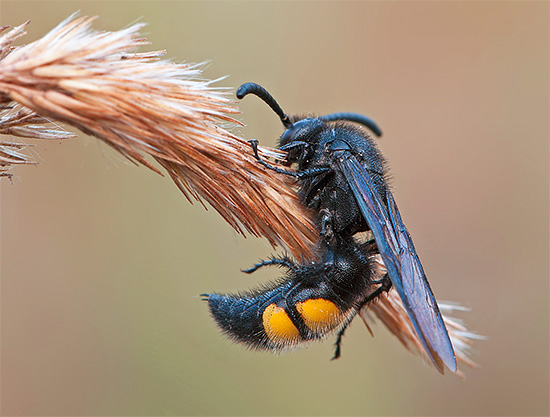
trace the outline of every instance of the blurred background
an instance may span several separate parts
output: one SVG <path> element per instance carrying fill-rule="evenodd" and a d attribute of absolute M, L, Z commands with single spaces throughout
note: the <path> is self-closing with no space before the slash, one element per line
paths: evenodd
<path fill-rule="evenodd" d="M 189 204 L 169 179 L 132 165 L 96 139 L 83 136 L 67 141 L 35 141 L 31 152 L 41 164 L 15 168 L 13 181 L 1 180 L 1 263 L 2 415 L 549 415 L 549 4 L 545 2 L 84 2 L 1 1 L 0 24 L 14 26 L 31 19 L 23 44 L 39 38 L 73 12 L 99 16 L 95 30 L 116 30 L 140 20 L 149 23 L 145 31 L 153 49 L 165 49 L 172 61 L 209 62 L 204 75 L 211 79 L 230 75 L 216 85 L 234 89 L 247 80 L 264 84 L 288 113 L 354 111 L 371 116 L 385 131 L 378 144 L 392 167 L 395 196 L 438 299 L 458 301 L 472 310 L 461 315 L 469 328 L 489 338 L 476 344 L 473 358 L 482 368 L 465 370 L 466 382 L 453 375 L 443 376 L 404 349 L 382 326 L 375 326 L 373 339 L 357 319 L 347 331 L 341 360 L 331 361 L 333 339 L 282 356 L 248 351 L 221 337 L 198 293 L 245 290 L 277 276 L 277 269 L 246 276 L 238 271 L 275 252 L 264 240 L 240 237 L 212 210 Z M 243 127 L 237 133 L 274 147 L 283 127 L 263 102 L 250 98 L 241 103 Z"/>

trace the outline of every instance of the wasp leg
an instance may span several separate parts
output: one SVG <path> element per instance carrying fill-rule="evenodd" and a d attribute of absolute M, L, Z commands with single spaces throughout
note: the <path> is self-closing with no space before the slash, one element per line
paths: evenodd
<path fill-rule="evenodd" d="M 392 284 L 387 273 L 379 280 L 371 282 L 375 285 L 380 284 L 378 288 L 370 294 L 368 296 L 361 304 L 357 309 L 358 313 L 366 304 L 375 299 L 384 292 L 388 291 L 392 288 Z M 331 360 L 338 359 L 341 355 L 341 347 L 342 339 L 344 335 L 345 331 L 355 316 L 354 314 L 344 326 L 338 333 L 335 345 L 336 346 L 334 355 Z"/>
<path fill-rule="evenodd" d="M 331 359 L 331 360 L 335 360 L 339 358 L 341 355 L 341 344 L 345 331 L 351 322 L 351 318 L 338 333 L 335 345 L 336 346 L 334 355 Z M 355 316 L 355 314 L 352 318 L 352 320 Z"/>
<path fill-rule="evenodd" d="M 320 213 L 321 217 L 320 221 L 321 225 L 320 235 L 325 239 L 327 243 L 332 241 L 334 237 L 334 227 L 333 229 L 334 218 L 333 214 L 327 209 L 323 209 Z"/>
<path fill-rule="evenodd" d="M 254 139 L 249 141 L 253 149 L 254 155 L 256 159 L 259 163 L 265 167 L 278 173 L 284 174 L 290 176 L 300 179 L 308 177 L 317 176 L 329 172 L 331 168 L 322 167 L 314 168 L 297 172 L 292 171 L 283 169 L 276 167 L 261 159 L 258 153 L 258 141 Z"/>
<path fill-rule="evenodd" d="M 392 287 L 392 283 L 387 273 L 381 278 L 382 279 L 376 281 L 372 281 L 372 284 L 376 285 L 380 284 L 380 287 L 376 289 L 373 293 L 371 293 L 365 301 L 362 306 L 363 306 L 370 301 L 371 301 L 383 292 L 388 292 Z"/>
<path fill-rule="evenodd" d="M 268 260 L 264 260 L 258 263 L 252 267 L 248 269 L 240 270 L 245 273 L 250 274 L 254 272 L 262 267 L 272 265 L 283 266 L 293 271 L 298 267 L 296 265 L 290 258 L 285 257 L 281 258 L 276 258 Z"/>

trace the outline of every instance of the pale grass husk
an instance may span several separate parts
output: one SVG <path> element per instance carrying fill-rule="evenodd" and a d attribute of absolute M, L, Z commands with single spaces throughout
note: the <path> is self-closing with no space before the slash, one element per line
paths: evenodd
<path fill-rule="evenodd" d="M 77 136 L 57 126 L 54 126 L 48 119 L 25 107 L 12 101 L 10 97 L 0 92 L 0 135 L 7 135 L 32 139 L 65 139 Z M 22 164 L 35 164 L 37 163 L 33 158 L 22 151 L 26 148 L 33 145 L 22 143 L 0 141 L 0 177 L 4 176 L 10 178 L 14 175 L 10 171 L 14 166 Z M 8 26 L 0 27 L 0 61 L 13 51 L 12 42 L 19 37 L 25 34 L 24 28 L 26 23 L 7 32 L 5 32 Z"/>
<path fill-rule="evenodd" d="M 376 318 L 382 322 L 394 336 L 396 336 L 403 346 L 413 353 L 422 356 L 427 363 L 432 364 L 417 334 L 400 297 L 395 289 L 391 289 L 388 293 L 381 295 L 374 301 L 365 306 L 359 313 L 370 333 L 372 334 L 370 323 Z M 468 310 L 454 303 L 438 303 L 441 313 L 452 343 L 458 363 L 475 368 L 479 366 L 468 356 L 475 340 L 484 340 L 484 337 L 468 331 L 461 321 L 448 315 L 456 311 L 466 311 Z M 386 271 L 380 255 L 376 255 L 374 279 L 379 279 L 383 277 Z M 456 373 L 459 377 L 464 377 L 463 373 L 459 368 Z"/>
<path fill-rule="evenodd" d="M 92 18 L 71 16 L 39 40 L 15 49 L 10 43 L 24 33 L 21 26 L 8 38 L 0 39 L 8 51 L 0 62 L 0 93 L 46 117 L 69 124 L 104 141 L 130 160 L 161 173 L 148 156 L 165 169 L 188 200 L 207 201 L 238 233 L 265 237 L 274 245 L 280 244 L 297 256 L 310 256 L 316 237 L 316 230 L 306 211 L 289 185 L 287 177 L 267 170 L 254 159 L 249 143 L 230 132 L 224 126 L 239 125 L 231 116 L 239 112 L 231 100 L 201 77 L 200 65 L 177 64 L 160 59 L 164 51 L 136 53 L 137 48 L 148 43 L 138 34 L 144 24 L 136 24 L 116 32 L 99 32 L 91 30 Z M 279 151 L 261 148 L 263 156 L 282 156 Z"/>
<path fill-rule="evenodd" d="M 49 120 L 37 114 L 31 110 L 12 102 L 7 104 L 0 109 L 0 135 L 8 135 L 25 138 L 36 139 L 64 139 L 77 136 L 71 133 L 52 125 Z M 23 143 L 0 141 L 0 176 L 5 176 L 11 178 L 13 174 L 8 171 L 14 166 L 21 164 L 37 164 L 34 160 L 22 150 L 31 145 Z"/>
<path fill-rule="evenodd" d="M 29 156 L 20 151 L 24 149 L 29 145 L 18 143 L 0 142 L 0 177 L 4 176 L 12 179 L 13 174 L 8 171 L 15 165 L 22 164 L 37 164 Z"/>
<path fill-rule="evenodd" d="M 14 103 L 7 108 L 0 109 L 0 134 L 33 139 L 62 139 L 75 138 L 76 135 L 52 124 L 48 119 L 41 116 L 29 109 Z"/>

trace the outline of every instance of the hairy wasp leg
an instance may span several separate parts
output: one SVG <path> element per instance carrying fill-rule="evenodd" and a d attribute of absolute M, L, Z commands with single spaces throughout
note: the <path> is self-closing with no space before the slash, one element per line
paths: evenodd
<path fill-rule="evenodd" d="M 261 159 L 258 153 L 258 141 L 254 139 L 249 141 L 253 149 L 254 155 L 257 161 L 262 165 L 267 168 L 276 172 L 294 177 L 300 179 L 307 177 L 317 176 L 326 173 L 330 171 L 330 168 L 320 167 L 302 171 L 300 172 L 296 172 L 279 168 L 272 165 L 265 161 Z"/>
<path fill-rule="evenodd" d="M 390 290 L 392 286 L 391 280 L 389 278 L 387 272 L 380 280 L 374 281 L 372 283 L 373 285 L 380 284 L 380 286 L 367 297 L 361 304 L 356 311 L 358 312 L 368 303 L 376 298 L 384 292 L 386 292 Z M 331 360 L 338 359 L 341 355 L 341 347 L 342 339 L 344 335 L 345 331 L 355 316 L 355 314 L 345 325 L 338 333 L 335 345 L 336 346 L 334 355 Z"/>
<path fill-rule="evenodd" d="M 321 226 L 320 235 L 328 242 L 332 241 L 334 234 L 334 217 L 331 211 L 327 209 L 320 210 L 321 218 L 321 222 L 320 220 Z"/>
<path fill-rule="evenodd" d="M 290 171 L 278 168 L 272 165 L 261 159 L 258 153 L 258 141 L 254 139 L 249 141 L 252 147 L 256 160 L 265 167 L 276 172 L 287 175 L 297 177 L 300 175 L 296 173 L 291 171 Z"/>
<path fill-rule="evenodd" d="M 334 356 L 330 360 L 334 360 L 338 359 L 341 355 L 341 344 L 345 331 L 351 322 L 351 318 L 345 325 L 338 333 L 335 345 L 336 346 Z M 354 314 L 354 316 L 352 318 L 356 316 Z"/>
<path fill-rule="evenodd" d="M 250 274 L 254 272 L 262 267 L 272 265 L 284 266 L 291 270 L 296 270 L 296 265 L 290 259 L 285 257 L 286 258 L 276 258 L 269 260 L 264 260 L 258 263 L 252 267 L 248 269 L 240 271 L 245 273 Z"/>
<path fill-rule="evenodd" d="M 392 287 L 392 283 L 388 275 L 388 273 L 386 273 L 381 279 L 376 281 L 372 281 L 372 284 L 380 284 L 380 287 L 375 290 L 367 299 L 363 304 L 363 305 L 375 298 L 383 292 L 388 292 Z"/>

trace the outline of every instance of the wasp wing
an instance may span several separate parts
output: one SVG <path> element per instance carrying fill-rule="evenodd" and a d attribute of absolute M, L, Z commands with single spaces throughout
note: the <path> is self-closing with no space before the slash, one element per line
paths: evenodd
<path fill-rule="evenodd" d="M 386 190 L 386 204 L 377 192 L 373 183 L 365 169 L 350 152 L 344 152 L 337 160 L 338 166 L 348 182 L 363 215 L 374 235 L 376 242 L 392 283 L 401 298 L 418 335 L 427 353 L 438 370 L 443 374 L 443 363 L 453 372 L 457 370 L 456 360 L 453 348 L 436 301 L 428 282 L 410 236 L 402 221 L 400 214 L 390 191 Z"/>

